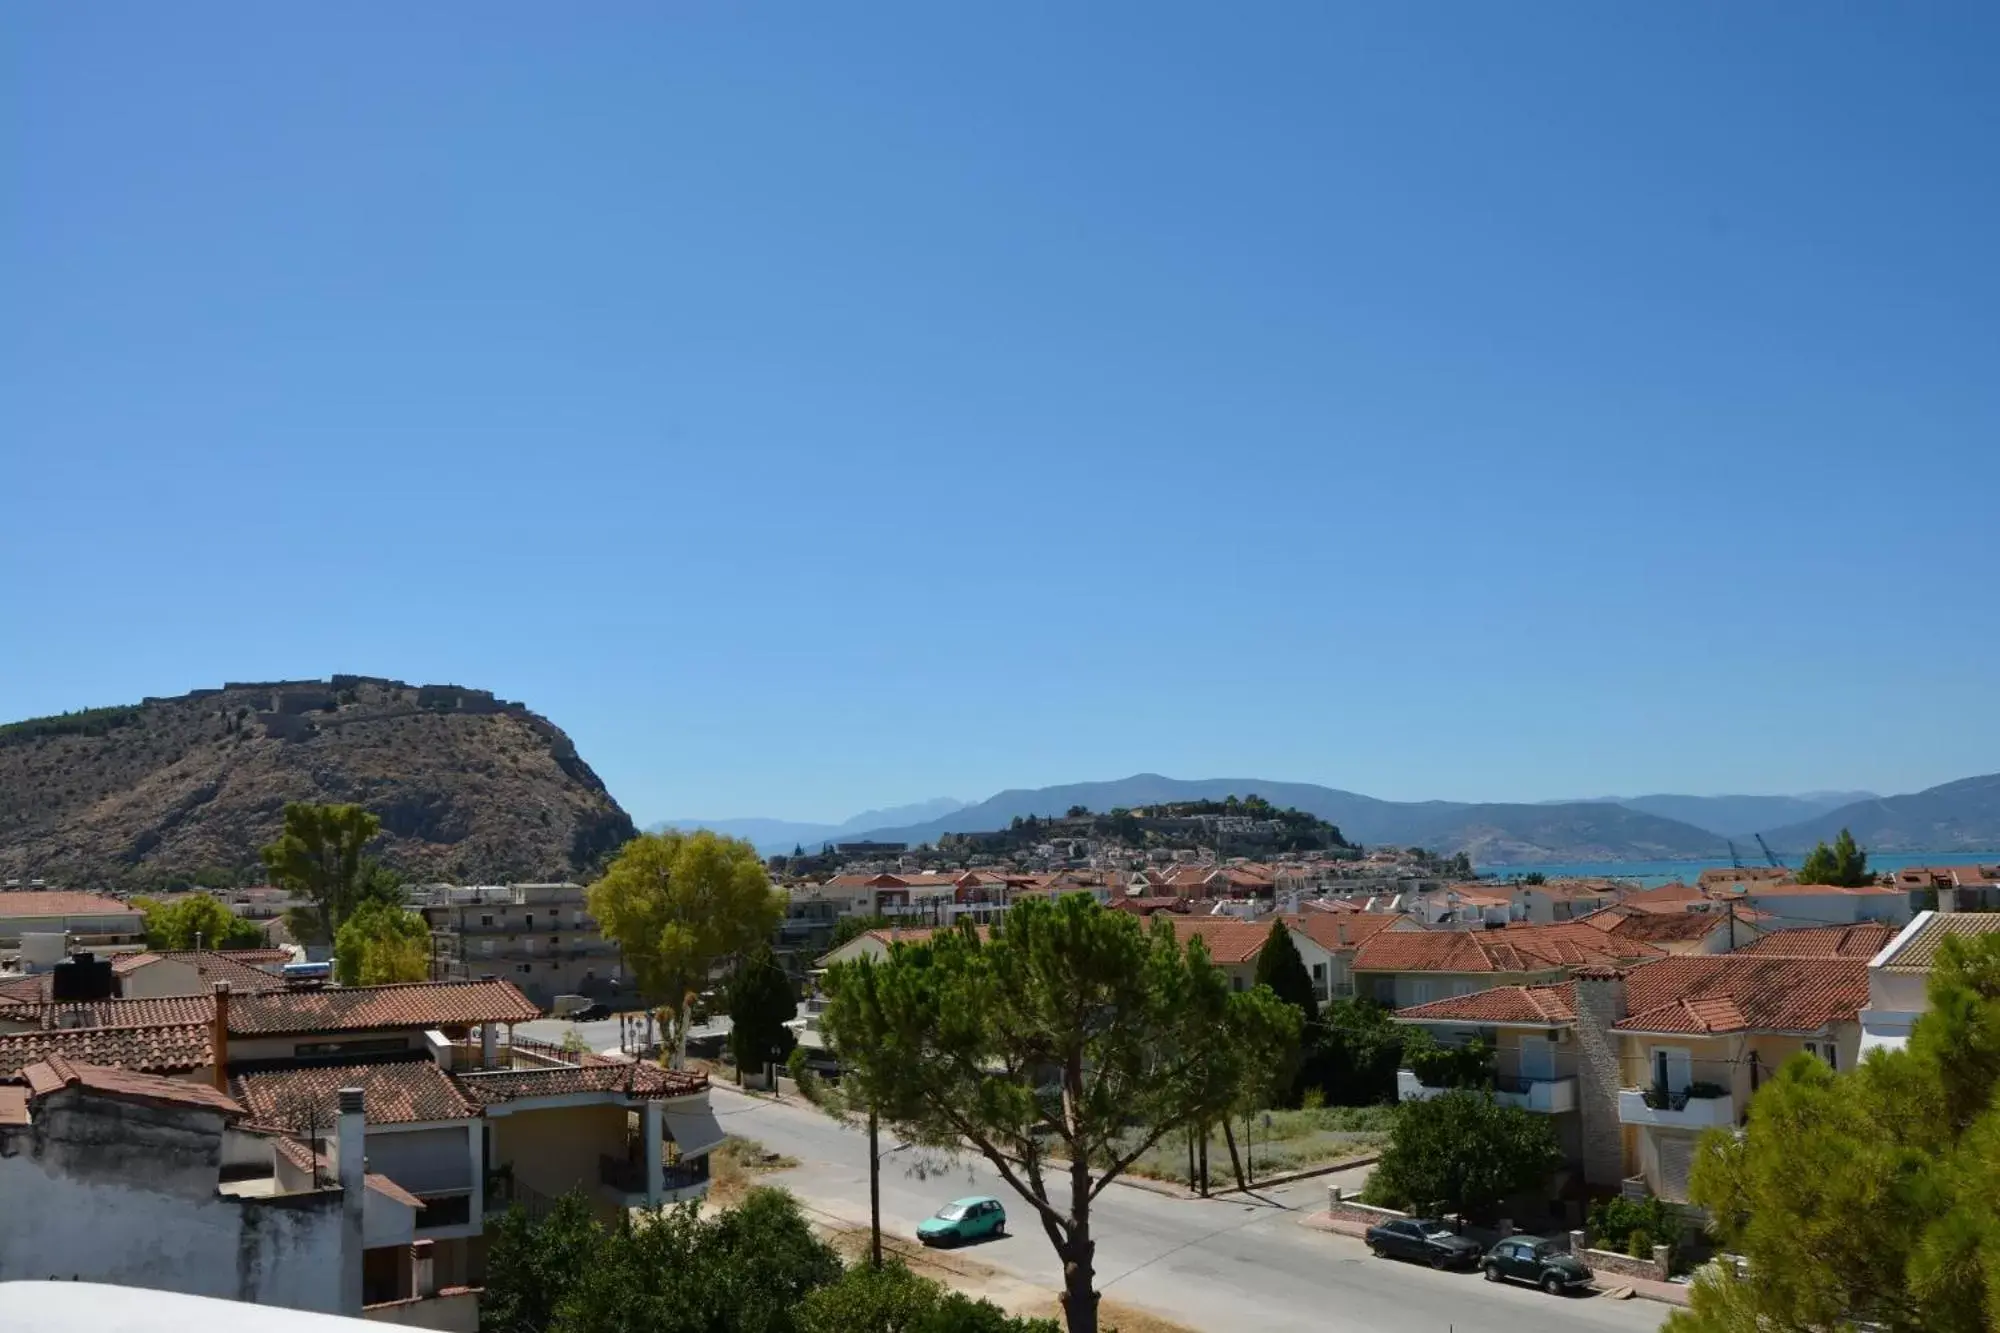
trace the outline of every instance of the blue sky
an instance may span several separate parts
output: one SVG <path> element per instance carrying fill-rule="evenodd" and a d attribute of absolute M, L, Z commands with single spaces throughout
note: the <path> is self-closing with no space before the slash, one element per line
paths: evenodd
<path fill-rule="evenodd" d="M 1315 780 L 1396 799 L 1917 787 L 1997 767 L 1995 505 L 2000 473 L 2000 174 L 1993 171 L 2000 16 L 1991 6 L 1146 4 L 39 6 L 14 11 L 0 56 L 0 716 L 25 716 L 248 678 L 358 672 L 487 686 L 558 720 L 634 815 L 840 817 L 868 805 L 1149 771 Z"/>

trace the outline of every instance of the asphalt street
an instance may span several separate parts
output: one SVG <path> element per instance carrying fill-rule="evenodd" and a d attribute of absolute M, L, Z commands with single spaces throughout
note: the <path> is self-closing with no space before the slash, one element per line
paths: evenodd
<path fill-rule="evenodd" d="M 1324 1202 L 1327 1178 L 1317 1178 L 1263 1192 L 1259 1198 L 1184 1199 L 1115 1184 L 1098 1197 L 1096 1213 L 1098 1287 L 1103 1294 L 1214 1333 L 1293 1329 L 1301 1333 L 1568 1333 L 1572 1330 L 1653 1330 L 1665 1320 L 1667 1307 L 1641 1300 L 1617 1301 L 1595 1296 L 1554 1298 L 1530 1288 L 1487 1284 L 1476 1274 L 1444 1273 L 1370 1256 L 1359 1241 L 1303 1227 L 1299 1220 Z M 799 1160 L 799 1167 L 770 1175 L 813 1209 L 843 1222 L 866 1226 L 868 1214 L 866 1137 L 805 1106 L 749 1097 L 717 1084 L 711 1100 L 724 1128 Z M 1008 1235 L 966 1248 L 967 1256 L 1052 1291 L 1060 1286 L 1060 1270 L 1050 1245 L 1027 1207 L 983 1161 L 961 1161 L 937 1170 L 885 1139 L 882 1183 L 884 1231 L 907 1237 L 944 1202 L 969 1194 L 990 1194 L 1008 1205 Z"/>

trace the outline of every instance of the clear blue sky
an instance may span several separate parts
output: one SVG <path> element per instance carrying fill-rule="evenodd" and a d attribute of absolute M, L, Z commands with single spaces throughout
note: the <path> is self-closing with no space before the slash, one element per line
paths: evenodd
<path fill-rule="evenodd" d="M 16 6 L 0 57 L 0 716 L 25 716 L 244 679 L 351 671 L 486 686 L 555 718 L 635 815 L 838 817 L 873 804 L 1150 771 L 1322 781 L 1383 796 L 1518 799 L 1638 791 L 1904 790 L 2000 767 L 2000 546 L 1999 9 L 1965 5 L 947 4 Z"/>

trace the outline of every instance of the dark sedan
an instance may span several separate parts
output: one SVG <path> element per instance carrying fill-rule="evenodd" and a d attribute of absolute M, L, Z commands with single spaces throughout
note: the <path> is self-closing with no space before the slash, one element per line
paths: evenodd
<path fill-rule="evenodd" d="M 1486 1279 L 1494 1282 L 1510 1279 L 1531 1283 L 1554 1295 L 1585 1289 L 1593 1282 L 1593 1274 L 1581 1261 L 1549 1241 L 1530 1238 L 1502 1240 L 1486 1254 L 1481 1265 Z"/>
<path fill-rule="evenodd" d="M 1366 1244 L 1379 1257 L 1393 1257 L 1425 1262 L 1434 1268 L 1471 1267 L 1478 1263 L 1482 1253 L 1477 1243 L 1456 1233 L 1443 1222 L 1431 1219 L 1411 1219 L 1386 1222 L 1369 1228 L 1365 1234 Z"/>

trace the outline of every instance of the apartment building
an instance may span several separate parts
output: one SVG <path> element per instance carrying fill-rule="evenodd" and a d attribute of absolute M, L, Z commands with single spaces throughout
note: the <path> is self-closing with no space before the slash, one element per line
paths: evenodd
<path fill-rule="evenodd" d="M 588 909 L 586 889 L 574 883 L 527 883 L 502 886 L 433 887 L 418 905 L 431 927 L 437 961 L 434 975 L 443 980 L 504 979 L 546 1008 L 558 994 L 579 994 L 609 1001 L 627 993 L 629 982 L 617 944 L 604 938 Z"/>
<path fill-rule="evenodd" d="M 1927 1009 L 1930 974 L 1946 941 L 1953 937 L 1970 938 L 1989 933 L 2000 933 L 2000 912 L 1925 911 L 1920 913 L 1867 961 L 1868 996 L 1860 1015 L 1862 1055 L 1875 1048 L 1900 1049 L 1906 1045 L 1915 1022 Z"/>

